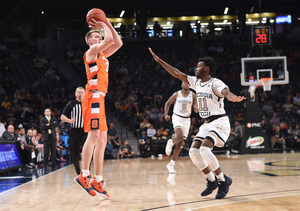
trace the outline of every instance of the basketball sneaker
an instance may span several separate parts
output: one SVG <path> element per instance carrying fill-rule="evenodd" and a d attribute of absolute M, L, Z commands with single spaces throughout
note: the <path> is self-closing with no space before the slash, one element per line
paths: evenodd
<path fill-rule="evenodd" d="M 89 178 L 90 178 L 90 176 L 84 177 L 82 175 L 82 171 L 78 176 L 74 178 L 74 181 L 89 194 L 92 196 L 95 196 L 96 195 L 95 191 L 94 191 Z"/>
<path fill-rule="evenodd" d="M 201 196 L 206 196 L 212 193 L 218 186 L 218 181 L 216 177 L 215 176 L 215 181 L 211 181 L 206 178 L 207 182 L 206 188 L 201 194 Z"/>
<path fill-rule="evenodd" d="M 224 174 L 225 180 L 226 181 L 219 181 L 219 187 L 218 192 L 215 198 L 218 199 L 223 199 L 227 194 L 229 190 L 229 187 L 232 183 L 232 179 L 229 177 L 225 175 Z"/>
<path fill-rule="evenodd" d="M 92 181 L 92 188 L 102 195 L 104 198 L 109 199 L 110 197 L 110 196 L 105 189 L 104 180 L 100 181 L 99 183 L 97 182 L 95 176 L 94 179 Z"/>
<path fill-rule="evenodd" d="M 170 163 L 168 164 L 166 165 L 168 166 L 166 166 L 169 172 L 169 174 L 175 174 L 176 172 L 174 169 L 174 165 Z"/>
<path fill-rule="evenodd" d="M 170 156 L 172 151 L 172 148 L 174 144 L 173 145 L 172 139 L 169 139 L 166 146 L 165 151 L 168 156 Z"/>

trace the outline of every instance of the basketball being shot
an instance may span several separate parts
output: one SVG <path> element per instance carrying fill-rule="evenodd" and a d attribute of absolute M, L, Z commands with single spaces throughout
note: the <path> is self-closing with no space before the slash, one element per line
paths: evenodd
<path fill-rule="evenodd" d="M 86 21 L 89 26 L 91 23 L 101 21 L 105 23 L 107 22 L 106 13 L 105 15 L 104 11 L 98 8 L 94 8 L 92 9 L 87 13 L 86 17 Z"/>

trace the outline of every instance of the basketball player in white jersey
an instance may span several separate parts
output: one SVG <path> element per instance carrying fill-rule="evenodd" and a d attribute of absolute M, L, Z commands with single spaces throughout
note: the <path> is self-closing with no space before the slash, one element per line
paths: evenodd
<path fill-rule="evenodd" d="M 193 92 L 189 90 L 189 86 L 186 82 L 182 82 L 182 89 L 174 93 L 168 100 L 165 104 L 165 120 L 168 121 L 170 120 L 170 116 L 168 115 L 170 106 L 175 102 L 173 110 L 172 120 L 173 126 L 175 132 L 175 136 L 173 139 L 169 139 L 167 143 L 165 151 L 167 155 L 171 155 L 173 145 L 176 144 L 173 152 L 173 156 L 170 162 L 167 166 L 170 174 L 174 174 L 177 172 L 174 170 L 175 162 L 178 157 L 181 150 L 181 147 L 188 135 L 189 130 L 191 121 L 190 116 L 192 112 L 192 107 L 194 107 L 194 112 L 198 113 L 196 96 Z"/>
<path fill-rule="evenodd" d="M 243 96 L 237 96 L 228 90 L 230 89 L 220 80 L 211 76 L 211 75 L 216 69 L 216 62 L 210 57 L 205 57 L 200 59 L 195 70 L 195 76 L 189 76 L 168 64 L 162 60 L 149 48 L 150 52 L 155 60 L 160 64 L 173 76 L 185 82 L 191 86 L 189 87 L 196 91 L 197 102 L 199 110 L 199 116 L 206 119 L 205 123 L 200 126 L 199 130 L 194 139 L 189 154 L 192 161 L 206 176 L 207 183 L 207 187 L 201 194 L 201 196 L 206 196 L 210 194 L 218 187 L 218 191 L 215 197 L 217 199 L 221 199 L 225 197 L 229 191 L 229 187 L 232 183 L 232 179 L 222 173 L 218 160 L 211 150 L 214 146 L 223 147 L 230 134 L 230 124 L 229 119 L 224 110 L 224 96 L 231 102 L 239 102 L 247 98 Z"/>

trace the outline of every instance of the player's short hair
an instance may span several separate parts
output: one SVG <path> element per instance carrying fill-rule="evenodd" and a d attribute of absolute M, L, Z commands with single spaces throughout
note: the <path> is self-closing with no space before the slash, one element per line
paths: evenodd
<path fill-rule="evenodd" d="M 87 33 L 85 37 L 86 44 L 89 45 L 88 40 L 90 37 L 92 33 L 96 32 L 100 34 L 101 35 L 100 31 L 96 29 L 92 29 L 88 32 Z"/>
<path fill-rule="evenodd" d="M 206 57 L 201 58 L 197 61 L 200 62 L 202 62 L 200 61 L 204 62 L 205 65 L 209 67 L 211 75 L 213 72 L 214 74 L 217 68 L 217 64 L 214 59 L 208 56 Z"/>

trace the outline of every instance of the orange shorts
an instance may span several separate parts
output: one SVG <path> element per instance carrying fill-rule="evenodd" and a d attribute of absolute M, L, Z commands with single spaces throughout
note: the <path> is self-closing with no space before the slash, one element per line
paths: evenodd
<path fill-rule="evenodd" d="M 82 111 L 83 115 L 84 131 L 87 132 L 91 130 L 95 130 L 106 131 L 108 130 L 107 125 L 105 111 L 105 97 L 99 93 L 94 93 L 91 91 L 86 91 L 82 102 Z"/>

